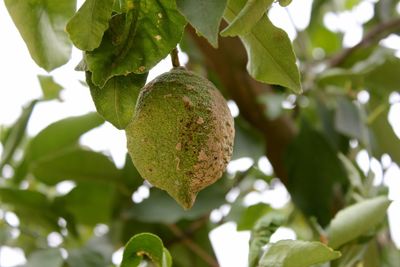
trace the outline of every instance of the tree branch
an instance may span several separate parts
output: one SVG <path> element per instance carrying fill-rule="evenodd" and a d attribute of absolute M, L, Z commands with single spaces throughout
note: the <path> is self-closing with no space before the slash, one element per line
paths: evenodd
<path fill-rule="evenodd" d="M 176 236 L 191 250 L 208 264 L 209 266 L 214 267 L 219 267 L 219 265 L 217 261 L 212 257 L 203 249 L 194 242 L 183 233 L 183 232 L 177 225 L 173 224 L 169 224 L 168 227 L 175 236 Z"/>
<path fill-rule="evenodd" d="M 384 22 L 378 25 L 371 30 L 365 35 L 361 41 L 352 47 L 343 50 L 330 59 L 328 63 L 328 67 L 334 67 L 338 66 L 345 61 L 345 59 L 356 51 L 361 48 L 367 47 L 373 44 L 386 37 L 395 30 L 400 28 L 400 17 L 392 20 Z"/>

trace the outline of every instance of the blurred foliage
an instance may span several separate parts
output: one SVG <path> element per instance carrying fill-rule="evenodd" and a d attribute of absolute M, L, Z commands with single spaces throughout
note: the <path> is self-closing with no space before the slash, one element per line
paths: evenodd
<path fill-rule="evenodd" d="M 74 15 L 75 1 L 47 1 L 5 0 L 5 4 L 34 61 L 48 72 L 68 62 L 72 43 L 84 51 L 84 59 L 78 68 L 87 71 L 91 93 L 98 112 L 63 119 L 49 125 L 34 136 L 27 135 L 27 126 L 36 106 L 46 101 L 60 101 L 63 88 L 50 76 L 38 76 L 43 96 L 26 104 L 17 120 L 11 125 L 0 125 L 0 245 L 23 249 L 27 260 L 25 267 L 113 267 L 112 255 L 126 244 L 121 266 L 169 266 L 186 267 L 219 266 L 208 234 L 225 222 L 235 222 L 238 231 L 250 231 L 248 267 L 258 266 L 397 267 L 400 261 L 400 250 L 394 245 L 385 213 L 390 203 L 385 185 L 376 183 L 377 174 L 371 169 L 371 161 L 377 162 L 384 176 L 390 167 L 381 163 L 384 157 L 392 166 L 400 164 L 400 140 L 388 118 L 391 108 L 398 103 L 400 91 L 400 52 L 383 46 L 381 40 L 390 35 L 399 38 L 400 26 L 399 2 L 395 0 L 313 0 L 309 25 L 303 30 L 297 30 L 295 39 L 292 43 L 286 33 L 272 24 L 266 11 L 288 5 L 291 1 L 279 1 L 280 6 L 270 0 L 230 1 L 196 0 L 178 1 L 130 0 L 106 1 L 88 0 Z M 186 212 L 165 193 L 144 181 L 127 154 L 124 166 L 119 169 L 108 155 L 80 145 L 81 136 L 108 121 L 122 129 L 131 120 L 137 96 L 150 68 L 167 55 L 178 42 L 189 58 L 187 67 L 208 76 L 229 100 L 234 100 L 232 90 L 209 63 L 212 58 L 198 44 L 207 40 L 215 47 L 219 46 L 218 29 L 224 29 L 224 36 L 239 36 L 248 54 L 247 70 L 254 79 L 249 84 L 261 82 L 273 85 L 259 95 L 252 91 L 254 102 L 261 107 L 239 105 L 239 114 L 235 119 L 236 136 L 232 160 L 247 158 L 253 162 L 247 170 L 227 171 L 219 181 L 200 193 L 193 208 Z M 264 125 L 258 125 L 250 119 L 248 109 L 271 123 L 284 119 L 292 123 L 295 134 L 283 155 L 277 155 L 284 164 L 286 179 L 279 180 L 269 164 L 275 165 L 275 153 L 266 153 L 273 145 L 269 139 L 278 129 Z M 350 47 L 344 47 L 345 32 L 326 26 L 326 17 L 347 14 L 362 6 L 369 6 L 373 11 L 372 17 L 360 24 L 364 35 L 358 43 Z M 271 242 L 271 238 L 282 226 L 293 230 L 298 240 Z M 280 206 L 272 199 L 277 188 L 283 188 L 282 182 L 292 198 Z M 360 152 L 368 154 L 368 170 L 361 169 L 356 159 Z M 201 37 L 194 37 L 183 29 L 187 22 Z M 72 186 L 68 193 L 58 190 L 66 183 Z M 60 237 L 56 245 L 49 241 L 53 235 Z M 236 66 L 232 65 L 226 71 L 230 76 Z M 229 236 L 224 249 L 229 254 Z"/>

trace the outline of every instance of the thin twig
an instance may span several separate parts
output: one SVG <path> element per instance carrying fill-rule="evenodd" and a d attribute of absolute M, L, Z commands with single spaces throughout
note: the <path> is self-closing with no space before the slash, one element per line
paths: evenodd
<path fill-rule="evenodd" d="M 171 54 L 170 52 L 172 64 L 174 68 L 182 66 L 180 64 L 178 53 L 178 52 L 177 48 L 174 48 L 171 52 Z"/>
<path fill-rule="evenodd" d="M 175 235 L 180 238 L 181 238 L 182 242 L 191 250 L 205 261 L 209 266 L 214 267 L 219 267 L 219 265 L 215 259 L 211 256 L 203 249 L 186 236 L 185 235 L 181 229 L 175 224 L 169 224 L 168 227 L 174 235 Z"/>
<path fill-rule="evenodd" d="M 335 67 L 339 65 L 344 62 L 346 58 L 359 49 L 365 47 L 367 47 L 375 43 L 384 38 L 397 29 L 400 29 L 400 18 L 397 18 L 380 24 L 375 27 L 365 35 L 363 39 L 358 43 L 352 47 L 343 50 L 339 53 L 330 59 L 328 63 L 329 67 Z"/>

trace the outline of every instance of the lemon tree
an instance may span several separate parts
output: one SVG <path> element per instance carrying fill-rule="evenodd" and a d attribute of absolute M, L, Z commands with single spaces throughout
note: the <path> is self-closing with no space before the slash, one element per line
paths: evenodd
<path fill-rule="evenodd" d="M 387 214 L 393 195 L 384 180 L 400 163 L 400 140 L 393 127 L 399 120 L 388 120 L 399 103 L 400 79 L 399 49 L 387 44 L 399 38 L 400 18 L 398 1 L 338 0 L 311 0 L 309 13 L 298 0 L 86 0 L 78 3 L 74 0 L 4 0 L 4 4 L 33 61 L 50 74 L 38 76 L 43 96 L 29 101 L 22 109 L 20 117 L 11 125 L 0 125 L 0 246 L 19 248 L 26 258 L 24 266 L 81 267 L 137 266 L 184 267 L 220 266 L 208 234 L 225 222 L 234 222 L 238 230 L 250 233 L 247 267 L 366 266 L 398 267 L 400 252 L 393 241 Z M 28 135 L 26 130 L 35 108 L 47 101 L 59 102 L 64 86 L 53 79 L 53 71 L 69 62 L 73 47 L 80 50 L 82 59 L 73 71 L 80 71 L 97 112 L 62 119 L 47 126 L 34 136 Z M 127 146 L 124 165 L 120 168 L 105 154 L 80 145 L 80 136 L 106 123 L 126 132 Z M 171 68 L 150 82 L 149 72 L 168 55 L 171 59 Z M 282 226 L 292 231 L 297 240 L 271 241 Z M 284 188 L 290 197 L 279 206 L 271 198 L 274 188 Z M 60 193 L 56 188 L 67 180 L 74 185 L 68 193 Z M 349 42 L 351 23 L 355 24 L 362 36 Z M 253 162 L 245 170 L 235 171 L 240 158 Z M 223 250 L 236 260 L 228 236 Z M 308 25 L 298 25 L 295 18 L 309 16 Z M 277 25 L 284 21 L 289 22 L 290 35 Z M 48 241 L 55 234 L 61 240 L 55 245 Z M 370 15 L 361 17 L 359 10 L 368 10 Z M 183 66 L 179 61 L 184 54 L 188 59 Z M 17 218 L 18 223 L 10 223 L 9 216 Z M 150 193 L 137 199 L 143 190 Z M 117 261 L 117 251 L 122 252 L 121 260 Z M 347 17 L 348 28 L 341 25 Z M 368 155 L 362 163 L 359 155 Z"/>

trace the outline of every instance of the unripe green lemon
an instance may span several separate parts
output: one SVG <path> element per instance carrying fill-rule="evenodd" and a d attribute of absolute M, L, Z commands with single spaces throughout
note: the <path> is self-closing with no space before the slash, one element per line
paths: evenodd
<path fill-rule="evenodd" d="M 170 71 L 159 76 L 142 88 L 136 106 L 135 114 L 131 122 L 126 129 L 128 149 L 134 164 L 141 175 L 153 185 L 168 192 L 178 203 L 186 209 L 191 208 L 198 192 L 221 177 L 231 157 L 234 137 L 234 122 L 224 98 L 210 81 L 182 68 L 175 68 Z"/>

